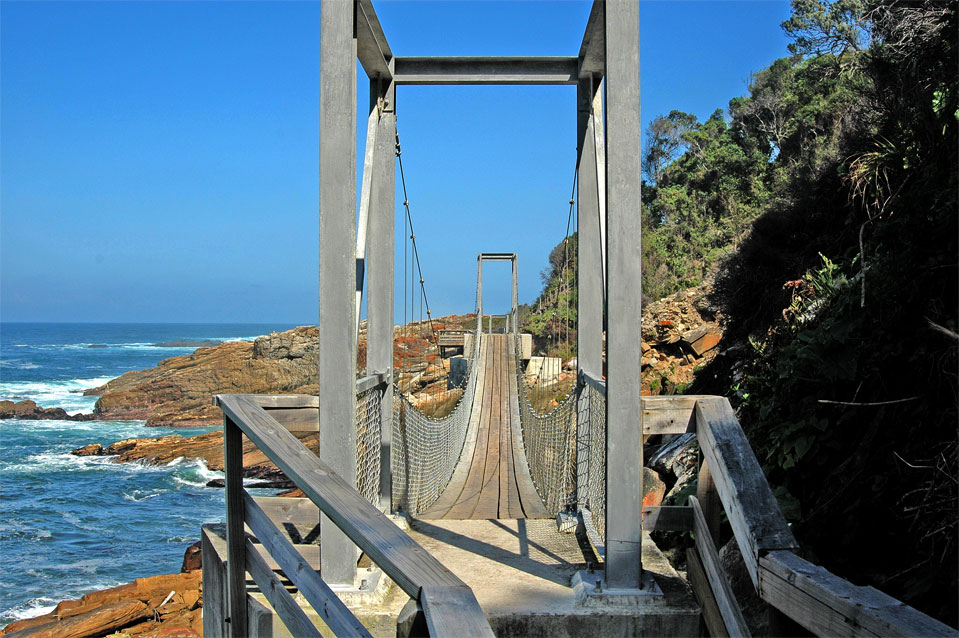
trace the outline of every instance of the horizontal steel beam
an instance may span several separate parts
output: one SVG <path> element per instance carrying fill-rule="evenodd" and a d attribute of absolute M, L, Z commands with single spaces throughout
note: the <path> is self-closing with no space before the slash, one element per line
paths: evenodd
<path fill-rule="evenodd" d="M 563 85 L 576 84 L 579 70 L 579 59 L 574 57 L 395 57 L 394 78 L 397 85 Z"/>
<path fill-rule="evenodd" d="M 354 7 L 354 24 L 356 37 L 357 57 L 367 74 L 371 78 L 388 78 L 392 76 L 389 64 L 393 56 L 372 4 L 371 0 L 356 0 Z"/>
<path fill-rule="evenodd" d="M 485 261 L 514 261 L 517 257 L 516 253 L 480 253 L 478 256 L 478 260 Z"/>
<path fill-rule="evenodd" d="M 585 31 L 579 55 L 579 63 L 578 76 L 583 77 L 591 76 L 598 77 L 604 76 L 605 68 L 605 2 L 598 0 L 594 0 Z"/>

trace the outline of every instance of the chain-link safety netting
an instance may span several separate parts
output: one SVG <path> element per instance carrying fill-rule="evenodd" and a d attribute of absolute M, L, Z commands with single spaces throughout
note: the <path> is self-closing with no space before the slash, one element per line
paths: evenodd
<path fill-rule="evenodd" d="M 450 481 L 464 447 L 476 387 L 477 367 L 476 362 L 481 340 L 476 336 L 467 357 L 468 370 L 463 391 L 451 412 L 442 418 L 431 418 L 418 410 L 408 396 L 396 390 L 394 402 L 392 452 L 391 460 L 393 477 L 392 487 L 393 505 L 414 515 L 424 512 L 437 500 Z"/>
<path fill-rule="evenodd" d="M 604 391 L 588 383 L 581 383 L 579 389 L 577 452 L 581 460 L 578 466 L 578 479 L 577 506 L 582 515 L 586 530 L 593 544 L 598 548 L 605 547 L 606 523 L 606 396 Z"/>
<path fill-rule="evenodd" d="M 571 391 L 555 406 L 544 414 L 537 413 L 530 400 L 528 387 L 522 371 L 522 362 L 519 339 L 515 339 L 515 350 L 521 426 L 530 473 L 537 491 L 549 512 L 554 513 L 574 509 L 576 488 L 576 429 L 574 417 L 576 402 L 576 393 Z"/>
<path fill-rule="evenodd" d="M 380 478 L 381 430 L 380 426 L 382 399 L 387 388 L 386 384 L 379 384 L 357 395 L 355 419 L 356 478 L 358 491 L 371 502 L 377 504 Z"/>

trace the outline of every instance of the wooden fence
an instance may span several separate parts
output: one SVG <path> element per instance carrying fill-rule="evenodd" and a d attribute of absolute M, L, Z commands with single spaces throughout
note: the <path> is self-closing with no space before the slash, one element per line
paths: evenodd
<path fill-rule="evenodd" d="M 309 499 L 406 593 L 421 606 L 430 635 L 494 635 L 471 589 L 442 565 L 361 494 L 322 463 L 290 430 L 312 429 L 316 425 L 317 397 L 294 395 L 223 395 L 214 397 L 224 414 L 227 521 L 227 578 L 228 634 L 238 638 L 248 636 L 246 576 L 247 571 L 288 629 L 296 636 L 320 636 L 319 632 L 244 533 L 245 524 L 335 635 L 366 636 L 371 635 L 257 504 L 242 485 L 242 434 L 255 443 L 306 495 Z"/>

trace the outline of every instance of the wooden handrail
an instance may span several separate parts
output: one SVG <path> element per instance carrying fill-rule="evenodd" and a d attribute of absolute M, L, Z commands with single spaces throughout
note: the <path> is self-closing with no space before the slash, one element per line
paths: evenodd
<path fill-rule="evenodd" d="M 782 514 L 749 443 L 727 399 L 723 398 L 704 398 L 696 402 L 697 435 L 704 458 L 708 464 L 754 586 L 758 586 L 758 563 L 760 556 L 775 550 L 798 550 L 799 546 Z"/>
<path fill-rule="evenodd" d="M 697 438 L 754 586 L 762 599 L 817 635 L 890 636 L 959 636 L 956 630 L 871 587 L 859 587 L 797 556 L 798 545 L 778 506 L 757 460 L 727 399 L 722 397 L 701 397 L 696 400 L 695 410 Z M 705 519 L 696 525 L 707 535 Z"/>
<path fill-rule="evenodd" d="M 312 502 L 380 567 L 406 593 L 421 603 L 431 635 L 455 627 L 457 633 L 480 636 L 493 636 L 492 630 L 470 588 L 440 563 L 351 486 L 333 472 L 279 423 L 249 397 L 241 395 L 218 395 L 216 400 L 227 418 L 241 430 L 309 497 Z"/>
<path fill-rule="evenodd" d="M 244 488 L 245 519 L 253 534 L 267 550 L 290 580 L 336 635 L 367 637 L 372 636 L 333 591 L 273 523 Z M 248 550 L 247 555 L 249 564 L 251 555 Z M 257 585 L 263 590 L 258 580 Z"/>

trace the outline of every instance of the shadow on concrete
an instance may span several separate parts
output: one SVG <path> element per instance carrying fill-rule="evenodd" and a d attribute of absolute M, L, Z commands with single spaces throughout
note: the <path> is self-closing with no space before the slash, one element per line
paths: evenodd
<path fill-rule="evenodd" d="M 470 537 L 448 529 L 418 519 L 411 522 L 411 528 L 424 535 L 457 548 L 566 587 L 570 584 L 571 572 L 585 565 L 585 560 L 576 563 L 568 561 L 554 551 L 546 547 L 541 543 L 528 538 L 526 520 L 520 519 L 518 523 L 520 529 L 518 533 L 496 520 L 488 521 L 496 527 L 507 532 L 515 538 L 519 544 L 516 552 L 485 541 Z M 548 563 L 537 560 L 531 556 L 530 547 L 539 554 L 552 560 Z"/>

